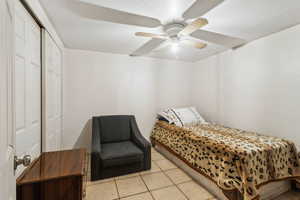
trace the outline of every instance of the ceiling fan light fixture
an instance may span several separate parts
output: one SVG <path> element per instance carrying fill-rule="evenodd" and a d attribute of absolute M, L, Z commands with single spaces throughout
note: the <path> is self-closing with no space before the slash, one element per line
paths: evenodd
<path fill-rule="evenodd" d="M 171 45 L 171 49 L 173 53 L 177 53 L 179 49 L 179 41 L 175 42 L 172 42 Z"/>
<path fill-rule="evenodd" d="M 174 43 L 179 43 L 181 40 L 181 38 L 176 35 L 175 36 L 171 36 L 170 39 L 171 42 Z"/>

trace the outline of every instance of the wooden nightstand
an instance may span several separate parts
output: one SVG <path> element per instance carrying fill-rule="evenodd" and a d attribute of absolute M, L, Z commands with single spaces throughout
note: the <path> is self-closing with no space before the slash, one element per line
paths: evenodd
<path fill-rule="evenodd" d="M 25 170 L 21 176 L 17 180 L 17 200 L 82 200 L 85 194 L 85 190 L 87 167 L 87 161 L 86 163 L 87 155 L 86 150 L 82 149 L 78 149 L 74 150 L 70 150 L 53 152 L 42 153 L 40 157 L 33 162 L 29 168 Z"/>

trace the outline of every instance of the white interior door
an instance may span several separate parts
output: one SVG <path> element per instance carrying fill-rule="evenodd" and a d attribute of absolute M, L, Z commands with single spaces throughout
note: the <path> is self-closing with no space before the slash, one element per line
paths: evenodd
<path fill-rule="evenodd" d="M 43 151 L 56 151 L 61 149 L 62 123 L 62 54 L 59 48 L 51 37 L 47 31 L 43 30 L 43 68 L 44 66 L 43 75 L 43 100 L 44 104 L 43 109 Z"/>
<path fill-rule="evenodd" d="M 41 152 L 41 29 L 35 21 L 23 6 L 19 0 L 15 0 L 15 51 L 16 49 L 15 58 L 15 90 L 16 112 L 16 153 L 18 157 L 22 157 L 25 155 L 31 155 L 32 159 L 33 159 L 39 156 Z M 24 170 L 24 166 L 20 166 L 17 171 L 17 176 Z"/>
<path fill-rule="evenodd" d="M 13 88 L 14 50 L 14 8 L 12 0 L 0 0 L 0 200 L 14 200 L 16 197 L 16 186 L 13 165 L 15 137 L 14 136 L 14 103 Z"/>

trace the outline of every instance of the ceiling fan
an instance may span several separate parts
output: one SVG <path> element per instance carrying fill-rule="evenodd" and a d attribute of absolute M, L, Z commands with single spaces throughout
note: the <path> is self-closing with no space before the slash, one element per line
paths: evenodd
<path fill-rule="evenodd" d="M 166 24 L 162 24 L 159 20 L 154 18 L 130 13 L 96 5 L 76 0 L 69 0 L 71 4 L 71 9 L 78 14 L 87 18 L 111 22 L 121 24 L 132 25 L 151 28 L 162 27 L 164 32 L 163 34 L 139 32 L 135 33 L 136 36 L 148 37 L 152 39 L 129 55 L 134 56 L 141 56 L 149 53 L 160 46 L 167 41 L 167 45 L 176 45 L 180 44 L 189 45 L 199 49 L 205 48 L 208 44 L 194 40 L 193 38 L 198 39 L 230 48 L 234 48 L 242 45 L 246 43 L 245 40 L 208 31 L 199 29 L 208 24 L 208 20 L 200 17 L 223 2 L 225 0 L 196 0 L 182 15 L 183 20 Z"/>

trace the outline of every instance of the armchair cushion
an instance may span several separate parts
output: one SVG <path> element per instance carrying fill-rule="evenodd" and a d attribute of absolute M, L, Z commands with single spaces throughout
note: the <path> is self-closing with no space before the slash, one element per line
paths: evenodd
<path fill-rule="evenodd" d="M 99 118 L 98 119 L 100 123 L 101 139 L 101 143 L 108 143 L 125 141 L 130 140 L 131 135 L 130 122 L 130 118 L 122 116 L 103 116 Z"/>
<path fill-rule="evenodd" d="M 142 163 L 144 158 L 143 151 L 138 148 L 133 142 L 129 141 L 123 141 L 125 142 L 108 143 L 102 144 L 102 150 L 100 154 L 100 155 L 104 169 L 105 168 L 116 166 L 126 165 L 134 163 Z"/>

